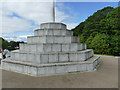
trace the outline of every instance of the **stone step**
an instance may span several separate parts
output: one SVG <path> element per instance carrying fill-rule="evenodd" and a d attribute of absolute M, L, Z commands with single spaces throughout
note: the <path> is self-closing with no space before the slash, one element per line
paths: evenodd
<path fill-rule="evenodd" d="M 10 59 L 8 57 L 6 60 L 2 60 L 2 69 L 3 69 L 15 72 L 29 75 L 34 76 L 46 76 L 51 75 L 62 74 L 74 72 L 86 72 L 95 71 L 97 66 L 99 66 L 99 65 L 101 62 L 101 60 L 99 56 L 93 56 L 93 57 L 87 60 L 88 61 L 80 62 L 75 62 L 59 63 L 43 64 L 28 63 L 26 62 L 8 60 Z"/>
<path fill-rule="evenodd" d="M 60 36 L 62 35 L 58 36 L 54 35 L 55 36 L 51 35 L 46 35 L 48 36 L 28 36 L 27 41 L 28 44 L 32 44 L 43 43 L 79 43 L 80 41 L 81 40 L 77 37 L 73 36 Z"/>
<path fill-rule="evenodd" d="M 86 50 L 74 52 L 59 52 L 55 53 L 57 52 L 43 53 L 36 53 L 28 52 L 30 53 L 26 52 L 28 53 L 23 52 L 15 51 L 11 53 L 11 60 L 21 61 L 25 62 L 38 63 L 40 64 L 45 63 L 54 63 L 69 62 L 84 61 L 88 59 L 93 56 L 93 51 L 92 49 L 88 49 Z"/>
<path fill-rule="evenodd" d="M 60 29 L 66 29 L 66 25 L 62 23 L 56 23 L 50 22 L 52 23 L 42 23 L 40 26 L 41 29 L 57 29 L 55 30 Z"/>
<path fill-rule="evenodd" d="M 73 35 L 73 31 L 64 29 L 58 29 L 60 30 L 52 29 L 38 29 L 34 31 L 34 36 L 38 36 L 49 35 L 59 35 L 64 36 L 69 35 Z"/>
<path fill-rule="evenodd" d="M 53 43 L 55 44 L 48 43 L 46 44 L 20 44 L 20 52 L 61 52 L 68 51 L 66 52 L 72 51 L 76 51 L 85 50 L 86 48 L 86 44 L 73 43 L 69 44 L 71 43 L 57 44 Z"/>

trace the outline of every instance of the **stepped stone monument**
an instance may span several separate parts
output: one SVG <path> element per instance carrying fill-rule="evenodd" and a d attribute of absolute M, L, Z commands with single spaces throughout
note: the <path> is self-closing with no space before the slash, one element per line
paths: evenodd
<path fill-rule="evenodd" d="M 11 57 L 6 59 L 2 60 L 2 69 L 4 69 L 10 71 L 16 72 L 33 76 L 45 76 L 58 74 L 62 74 L 74 72 L 88 72 L 96 70 L 96 69 L 99 65 L 101 61 L 99 56 L 97 56 L 93 55 L 93 50 L 91 49 L 87 49 L 85 44 L 80 43 L 80 41 L 78 37 L 73 36 L 73 31 L 67 30 L 66 25 L 62 23 L 50 22 L 52 23 L 44 23 L 40 25 L 41 28 L 37 30 L 34 31 L 34 36 L 31 36 L 27 37 L 27 44 L 20 44 L 20 50 L 16 50 L 11 53 Z"/>
<path fill-rule="evenodd" d="M 26 74 L 34 76 L 42 76 L 60 74 L 68 73 L 73 72 L 81 72 L 94 71 L 99 64 L 100 62 L 100 57 L 98 56 L 93 55 L 93 50 L 91 49 L 86 49 L 86 44 L 79 43 L 80 41 L 78 37 L 72 36 L 74 32 L 66 29 L 66 25 L 61 23 L 44 23 L 42 24 L 41 25 L 41 29 L 35 30 L 34 32 L 34 36 L 29 36 L 27 39 L 27 44 L 20 44 L 20 50 L 13 51 L 11 55 L 11 58 L 8 58 L 4 60 L 2 60 L 2 67 L 3 69 L 15 72 Z"/>

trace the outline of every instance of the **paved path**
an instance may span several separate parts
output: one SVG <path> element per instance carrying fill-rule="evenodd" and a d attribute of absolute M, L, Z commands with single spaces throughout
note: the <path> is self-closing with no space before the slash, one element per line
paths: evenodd
<path fill-rule="evenodd" d="M 2 75 L 1 64 L 0 66 L 0 90 L 1 90 L 2 86 Z"/>
<path fill-rule="evenodd" d="M 103 61 L 102 65 L 99 68 L 96 72 L 77 73 L 73 73 L 64 75 L 60 75 L 44 77 L 33 77 L 16 73 L 5 71 L 1 72 L 3 73 L 3 87 L 6 88 L 43 88 L 41 87 L 46 88 L 117 88 L 118 86 L 118 59 L 114 57 L 108 56 L 101 56 L 101 58 Z"/>

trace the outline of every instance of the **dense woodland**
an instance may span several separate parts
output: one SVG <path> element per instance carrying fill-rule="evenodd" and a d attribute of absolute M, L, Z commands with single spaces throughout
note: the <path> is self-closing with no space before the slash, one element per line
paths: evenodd
<path fill-rule="evenodd" d="M 89 17 L 83 22 L 79 24 L 76 28 L 72 29 L 74 31 L 74 35 L 80 37 L 80 41 L 81 43 L 85 43 L 87 44 L 87 48 L 92 48 L 96 54 L 100 54 L 115 55 L 120 55 L 120 7 L 115 8 L 111 7 L 106 7 L 101 10 L 99 10 L 93 14 L 93 15 Z"/>

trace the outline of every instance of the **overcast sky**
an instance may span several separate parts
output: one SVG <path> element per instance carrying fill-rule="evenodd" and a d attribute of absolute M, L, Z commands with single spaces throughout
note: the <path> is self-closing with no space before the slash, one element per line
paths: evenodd
<path fill-rule="evenodd" d="M 51 22 L 52 16 L 51 15 L 52 9 L 52 3 L 50 2 L 44 2 L 40 2 L 40 0 L 4 0 L 1 4 L 2 4 L 0 8 L 0 20 L 2 19 L 2 21 L 0 21 L 0 37 L 1 36 L 9 41 L 13 40 L 16 41 L 26 41 L 26 37 L 29 36 L 34 35 L 34 33 L 33 31 L 40 28 L 40 24 L 43 23 L 47 22 Z M 118 6 L 118 0 L 104 0 L 105 2 L 94 2 L 95 0 L 91 0 L 88 3 L 88 0 L 84 0 L 82 3 L 83 0 L 75 0 L 79 2 L 72 2 L 74 0 L 71 0 L 71 2 L 68 2 L 66 1 L 68 0 L 62 0 L 66 2 L 56 2 L 55 8 L 56 14 L 56 22 L 61 22 L 67 24 L 68 29 L 71 29 L 78 25 L 81 22 L 86 21 L 84 20 L 98 10 L 108 6 L 114 7 L 114 8 Z M 97 0 L 95 1 L 103 1 L 101 0 Z M 113 2 L 108 2 L 110 1 L 115 1 Z M 61 0 L 57 0 L 55 1 L 59 1 Z"/>

